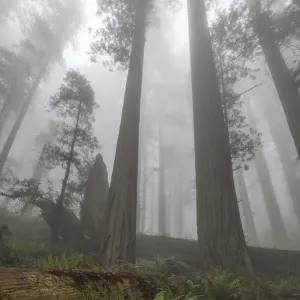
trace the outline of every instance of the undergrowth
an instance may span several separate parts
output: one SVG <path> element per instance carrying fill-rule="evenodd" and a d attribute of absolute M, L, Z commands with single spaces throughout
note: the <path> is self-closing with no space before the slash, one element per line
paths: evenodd
<path fill-rule="evenodd" d="M 154 300 L 196 300 L 200 299 L 207 300 L 267 300 L 300 299 L 300 278 L 277 278 L 272 280 L 268 280 L 259 277 L 250 280 L 238 277 L 231 273 L 221 269 L 216 269 L 212 271 L 203 273 L 193 269 L 185 264 L 177 261 L 171 258 L 156 258 L 152 260 L 140 260 L 133 264 L 122 262 L 114 266 L 102 266 L 97 263 L 97 256 L 93 254 L 86 254 L 75 252 L 65 248 L 53 247 L 46 244 L 23 244 L 17 243 L 9 238 L 9 233 L 5 227 L 0 230 L 0 266 L 5 267 L 59 270 L 87 269 L 94 272 L 109 273 L 126 273 L 135 274 L 147 278 L 151 278 L 155 284 L 160 287 L 156 294 Z M 143 299 L 133 295 L 129 297 L 125 298 L 120 286 L 111 289 L 112 298 L 99 298 L 99 293 L 86 285 L 85 288 L 80 290 L 78 295 L 82 295 L 77 299 Z"/>

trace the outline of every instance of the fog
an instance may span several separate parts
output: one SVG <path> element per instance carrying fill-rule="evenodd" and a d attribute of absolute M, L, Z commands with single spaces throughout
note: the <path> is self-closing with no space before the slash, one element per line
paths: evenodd
<path fill-rule="evenodd" d="M 160 213 L 162 209 L 166 225 L 163 234 L 174 237 L 197 239 L 194 137 L 188 23 L 186 2 L 184 2 L 178 11 L 173 12 L 160 5 L 154 21 L 155 25 L 148 26 L 144 61 L 140 129 L 139 188 L 138 193 L 143 213 L 138 230 L 148 234 L 157 235 L 162 234 L 159 224 Z M 47 75 L 41 82 L 11 148 L 6 164 L 10 166 L 19 179 L 31 178 L 44 145 L 35 143 L 38 136 L 49 131 L 51 120 L 55 120 L 55 114 L 49 111 L 48 102 L 53 94 L 57 93 L 67 70 L 73 68 L 78 69 L 90 82 L 95 94 L 95 101 L 99 106 L 94 112 L 95 120 L 93 131 L 99 142 L 100 150 L 107 168 L 109 181 L 112 175 L 121 118 L 124 95 L 128 71 L 111 70 L 103 64 L 105 56 L 98 55 L 96 63 L 91 61 L 90 47 L 96 30 L 101 26 L 101 17 L 97 15 L 97 0 L 85 0 L 82 5 L 82 24 L 74 35 L 76 39 L 65 45 L 60 58 L 52 62 Z M 277 245 L 273 236 L 262 188 L 257 172 L 256 158 L 248 162 L 249 168 L 242 172 L 245 180 L 256 229 L 259 237 L 259 246 L 249 239 L 249 244 L 254 246 L 295 249 L 300 250 L 298 223 L 284 166 L 278 147 L 286 148 L 290 159 L 288 168 L 294 172 L 296 182 L 300 180 L 300 169 L 295 146 L 269 70 L 264 58 L 260 56 L 248 65 L 260 68 L 255 79 L 242 78 L 231 87 L 237 93 L 243 94 L 240 100 L 244 102 L 242 110 L 246 118 L 251 108 L 256 124 L 249 124 L 260 132 L 262 144 L 255 151 L 261 151 L 266 162 L 284 225 L 290 239 L 290 245 Z M 1 26 L 6 38 L 1 41 L 1 47 L 9 48 L 19 44 L 27 33 L 21 30 L 23 19 L 19 19 L 13 11 L 11 17 Z M 11 111 L 1 130 L 0 144 L 3 148 L 19 112 L 19 108 Z M 55 188 L 59 190 L 62 181 L 63 173 L 58 167 L 47 172 L 44 179 L 51 181 Z M 235 178 L 241 216 L 247 240 L 248 235 L 242 206 L 244 200 Z M 164 164 L 164 183 L 163 200 L 159 188 L 160 170 Z M 3 203 L 13 211 L 20 208 L 15 206 L 16 200 L 3 199 Z M 210 23 L 214 23 L 216 11 L 209 11 Z M 280 136 L 278 145 L 273 134 L 277 132 Z M 39 210 L 33 209 L 33 216 L 39 216 Z M 277 8 L 280 12 L 287 4 L 282 4 Z M 282 54 L 286 59 L 291 54 L 286 51 Z M 78 202 L 73 209 L 78 213 Z M 249 132 L 248 126 L 242 130 Z M 276 126 L 282 128 L 279 133 Z M 239 174 L 237 169 L 233 176 Z M 224 6 L 229 7 L 229 2 Z"/>

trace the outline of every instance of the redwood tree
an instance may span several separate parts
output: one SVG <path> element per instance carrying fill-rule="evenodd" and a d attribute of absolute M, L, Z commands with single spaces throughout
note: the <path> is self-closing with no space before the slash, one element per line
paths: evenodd
<path fill-rule="evenodd" d="M 200 257 L 202 262 L 211 265 L 235 269 L 239 271 L 252 270 L 252 265 L 247 253 L 245 242 L 234 185 L 230 154 L 229 135 L 224 120 L 221 97 L 209 30 L 204 0 L 188 0 L 188 6 L 191 64 L 192 86 L 194 121 L 195 155 L 197 198 L 197 229 L 200 248 Z"/>
<path fill-rule="evenodd" d="M 115 66 L 120 69 L 124 70 L 128 69 L 127 81 L 125 91 L 123 108 L 112 176 L 109 194 L 109 200 L 106 225 L 107 224 L 101 258 L 103 263 L 112 264 L 121 260 L 125 260 L 131 262 L 135 262 L 136 226 L 137 198 L 139 131 L 141 94 L 142 86 L 143 63 L 146 31 L 150 13 L 154 7 L 152 1 L 148 0 L 122 0 L 118 1 L 108 0 L 99 1 L 99 11 L 102 15 L 104 26 L 96 32 L 97 39 L 91 46 L 93 60 L 98 53 L 109 55 L 109 60 L 105 62 L 110 66 Z M 168 4 L 170 0 L 164 0 Z"/>
<path fill-rule="evenodd" d="M 102 259 L 103 263 L 112 264 L 118 261 L 123 260 L 135 262 L 136 228 L 137 194 L 138 168 L 138 157 L 140 110 L 144 51 L 148 9 L 149 1 L 124 1 L 116 2 L 107 0 L 101 3 L 102 11 L 107 8 L 108 14 L 105 20 L 108 26 L 102 30 L 97 36 L 101 38 L 92 44 L 92 53 L 110 53 L 113 64 L 124 69 L 129 67 L 128 72 L 123 108 L 114 164 L 109 194 L 109 201 L 107 214 L 106 231 L 104 235 L 104 242 L 102 250 Z M 118 44 L 120 35 L 124 38 L 125 43 Z M 113 15 L 112 19 L 109 18 Z"/>

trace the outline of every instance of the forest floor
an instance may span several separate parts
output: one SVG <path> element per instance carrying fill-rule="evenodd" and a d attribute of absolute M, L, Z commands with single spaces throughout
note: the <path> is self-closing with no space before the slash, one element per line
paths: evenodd
<path fill-rule="evenodd" d="M 197 243 L 194 241 L 153 236 L 138 236 L 137 243 L 137 251 L 139 258 L 136 264 L 123 263 L 117 266 L 98 266 L 96 254 L 75 252 L 61 247 L 54 247 L 44 244 L 25 245 L 10 241 L 0 244 L 0 300 L 18 299 L 76 299 L 104 299 L 121 300 L 125 299 L 186 300 L 196 299 L 213 300 L 277 300 L 300 299 L 300 251 L 284 251 L 271 249 L 249 248 L 249 252 L 258 274 L 255 278 L 242 278 L 221 269 L 217 269 L 204 272 L 196 265 L 197 251 Z"/>
<path fill-rule="evenodd" d="M 198 245 L 195 240 L 181 239 L 177 239 L 168 237 L 145 235 L 137 235 L 137 256 L 141 259 L 150 259 L 154 256 L 157 255 L 162 258 L 168 257 L 172 257 L 179 261 L 181 261 L 192 266 L 200 267 L 197 260 L 198 254 Z M 248 247 L 248 252 L 256 270 L 261 275 L 270 277 L 279 276 L 293 276 L 300 277 L 300 251 L 290 250 L 283 250 L 266 248 L 252 247 Z"/>

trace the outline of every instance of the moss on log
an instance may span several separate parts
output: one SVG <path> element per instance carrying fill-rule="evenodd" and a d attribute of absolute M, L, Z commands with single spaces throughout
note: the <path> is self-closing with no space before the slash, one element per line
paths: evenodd
<path fill-rule="evenodd" d="M 78 271 L 73 271 L 51 270 L 52 271 L 14 269 L 6 268 L 0 268 L 0 299 L 3 300 L 34 300 L 43 299 L 48 300 L 57 299 L 61 300 L 72 299 L 76 300 L 87 299 L 110 299 L 114 300 L 131 299 L 153 299 L 155 295 L 167 287 L 166 283 L 160 281 L 153 277 L 128 273 L 102 273 L 76 270 Z"/>

